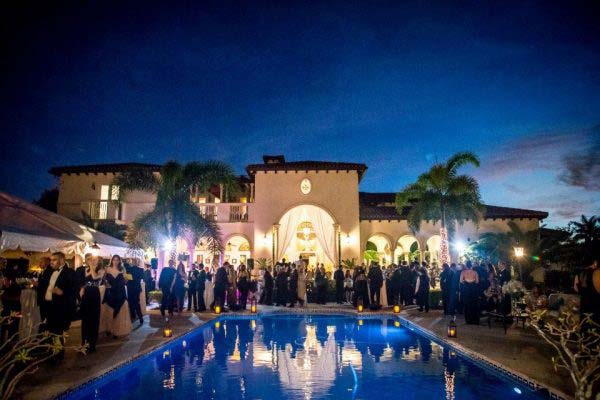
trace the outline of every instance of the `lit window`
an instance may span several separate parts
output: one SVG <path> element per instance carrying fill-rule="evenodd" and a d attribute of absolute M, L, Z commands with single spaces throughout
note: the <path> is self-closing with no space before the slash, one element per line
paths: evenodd
<path fill-rule="evenodd" d="M 101 189 L 100 198 L 102 200 L 108 200 L 109 198 L 109 185 L 101 185 Z"/>
<path fill-rule="evenodd" d="M 109 202 L 103 201 L 100 202 L 99 215 L 99 219 L 107 219 L 108 203 Z"/>
<path fill-rule="evenodd" d="M 118 200 L 119 198 L 119 186 L 117 185 L 113 185 L 111 188 L 111 200 Z"/>
<path fill-rule="evenodd" d="M 206 197 L 199 197 L 198 202 L 199 203 L 206 203 Z"/>

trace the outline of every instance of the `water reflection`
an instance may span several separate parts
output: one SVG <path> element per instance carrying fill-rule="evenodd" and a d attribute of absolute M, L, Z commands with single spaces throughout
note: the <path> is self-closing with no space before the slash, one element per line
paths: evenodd
<path fill-rule="evenodd" d="M 497 387 L 505 384 L 488 375 L 473 365 L 461 363 L 455 354 L 422 337 L 394 324 L 394 319 L 364 319 L 360 325 L 355 318 L 324 316 L 274 316 L 251 319 L 225 319 L 215 322 L 182 341 L 176 342 L 165 351 L 153 353 L 152 362 L 140 363 L 124 375 L 119 376 L 95 390 L 88 398 L 125 398 L 149 400 L 153 398 L 180 399 L 185 397 L 218 399 L 225 398 L 252 399 L 380 398 L 384 395 L 412 398 L 475 398 L 486 397 L 490 399 L 511 397 Z"/>

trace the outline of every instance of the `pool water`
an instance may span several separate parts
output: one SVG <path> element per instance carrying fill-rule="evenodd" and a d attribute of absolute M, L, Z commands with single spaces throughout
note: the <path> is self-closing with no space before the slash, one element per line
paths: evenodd
<path fill-rule="evenodd" d="M 274 400 L 295 399 L 482 399 L 534 399 L 543 398 L 524 386 L 480 367 L 449 350 L 410 330 L 399 326 L 395 319 L 358 319 L 352 316 L 310 315 L 275 315 L 258 317 L 254 319 L 227 317 L 208 323 L 195 331 L 69 394 L 66 399 L 260 399 Z"/>

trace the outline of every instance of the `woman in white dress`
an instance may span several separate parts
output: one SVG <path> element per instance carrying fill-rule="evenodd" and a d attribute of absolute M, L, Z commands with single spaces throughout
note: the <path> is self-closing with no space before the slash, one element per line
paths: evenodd
<path fill-rule="evenodd" d="M 205 281 L 204 302 L 205 306 L 209 309 L 212 309 L 212 307 L 214 300 L 214 270 L 212 267 L 209 272 L 207 274 L 206 283 Z"/>
<path fill-rule="evenodd" d="M 298 287 L 297 291 L 298 299 L 300 299 L 301 303 L 300 304 L 302 308 L 306 302 L 306 282 L 307 276 L 306 269 L 304 265 L 304 263 L 300 263 L 298 267 Z"/>

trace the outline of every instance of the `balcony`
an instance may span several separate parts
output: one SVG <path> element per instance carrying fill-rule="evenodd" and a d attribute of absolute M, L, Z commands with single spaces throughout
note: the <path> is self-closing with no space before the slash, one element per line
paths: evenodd
<path fill-rule="evenodd" d="M 200 203 L 198 205 L 202 215 L 206 218 L 214 221 L 223 223 L 226 222 L 249 222 L 250 220 L 249 216 L 252 203 Z"/>
<path fill-rule="evenodd" d="M 113 201 L 85 201 L 81 203 L 81 210 L 90 216 L 91 220 L 111 220 L 116 221 L 120 220 L 121 216 L 121 209 L 119 204 Z"/>

